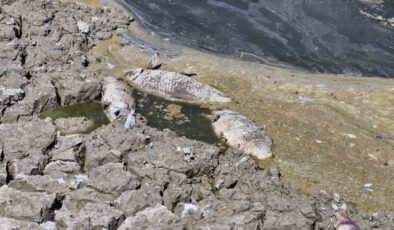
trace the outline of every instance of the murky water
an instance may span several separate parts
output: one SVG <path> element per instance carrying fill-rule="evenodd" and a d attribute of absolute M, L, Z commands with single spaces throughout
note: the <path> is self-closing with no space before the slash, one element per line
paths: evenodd
<path fill-rule="evenodd" d="M 195 48 L 257 62 L 281 64 L 285 63 L 312 71 L 361 75 L 393 77 L 394 73 L 394 65 L 392 61 L 394 57 L 394 32 L 393 27 L 365 16 L 362 12 L 389 18 L 394 17 L 394 6 L 393 1 L 386 1 L 378 7 L 373 5 L 361 3 L 361 0 L 346 1 L 328 0 L 296 0 L 290 1 L 268 0 L 151 0 L 118 0 L 136 16 L 140 24 L 150 31 L 172 41 Z"/>
<path fill-rule="evenodd" d="M 157 96 L 133 90 L 133 96 L 137 102 L 136 112 L 144 116 L 148 121 L 148 125 L 162 130 L 167 128 L 173 130 L 179 135 L 189 138 L 213 144 L 221 142 L 214 131 L 210 117 L 211 111 L 198 105 L 186 103 L 169 101 Z"/>
<path fill-rule="evenodd" d="M 84 133 L 89 133 L 100 127 L 100 126 L 108 124 L 110 121 L 106 116 L 104 112 L 100 103 L 90 102 L 83 103 L 67 106 L 56 108 L 55 109 L 43 112 L 39 117 L 44 120 L 46 117 L 50 117 L 55 120 L 59 118 L 78 117 L 84 117 L 88 119 L 88 120 L 92 120 L 94 125 L 88 130 Z"/>

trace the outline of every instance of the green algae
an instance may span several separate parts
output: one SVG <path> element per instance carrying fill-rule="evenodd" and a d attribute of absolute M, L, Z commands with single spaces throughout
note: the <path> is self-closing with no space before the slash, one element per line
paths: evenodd
<path fill-rule="evenodd" d="M 178 135 L 212 144 L 216 144 L 220 143 L 219 137 L 215 134 L 210 117 L 211 113 L 210 109 L 201 107 L 200 105 L 170 101 L 154 95 L 141 92 L 133 89 L 133 96 L 137 103 L 136 113 L 139 113 L 146 118 L 149 126 L 154 127 L 160 130 L 169 129 L 177 133 Z"/>
<path fill-rule="evenodd" d="M 55 120 L 61 118 L 80 117 L 84 117 L 89 120 L 93 121 L 93 126 L 85 132 L 81 133 L 82 134 L 89 133 L 93 131 L 103 125 L 109 124 L 109 120 L 105 114 L 100 103 L 92 102 L 85 102 L 82 103 L 61 107 L 56 108 L 52 110 L 46 111 L 40 114 L 38 118 L 44 119 L 49 117 Z"/>

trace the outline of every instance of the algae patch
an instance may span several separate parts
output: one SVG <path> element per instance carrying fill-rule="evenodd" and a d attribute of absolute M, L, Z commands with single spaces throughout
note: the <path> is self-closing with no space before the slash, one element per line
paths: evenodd
<path fill-rule="evenodd" d="M 204 108 L 198 105 L 181 102 L 173 102 L 157 96 L 141 92 L 134 89 L 133 92 L 133 96 L 137 102 L 136 112 L 139 113 L 147 119 L 148 125 L 162 130 L 167 128 L 175 131 L 178 135 L 212 144 L 216 144 L 220 142 L 219 138 L 215 133 L 213 129 L 212 123 L 209 117 L 211 113 L 210 109 Z"/>
<path fill-rule="evenodd" d="M 93 125 L 83 133 L 89 133 L 100 127 L 100 126 L 108 124 L 110 122 L 103 111 L 102 107 L 100 103 L 88 102 L 67 106 L 56 108 L 55 109 L 43 112 L 39 117 L 42 119 L 49 117 L 55 120 L 61 118 L 80 117 L 84 117 L 89 120 L 93 121 Z"/>

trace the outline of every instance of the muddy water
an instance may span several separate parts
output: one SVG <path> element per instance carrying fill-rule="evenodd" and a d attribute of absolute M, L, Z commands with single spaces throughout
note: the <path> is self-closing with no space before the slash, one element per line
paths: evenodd
<path fill-rule="evenodd" d="M 89 133 L 100 127 L 100 126 L 108 124 L 110 122 L 106 116 L 104 112 L 100 103 L 88 102 L 62 107 L 57 108 L 42 113 L 39 117 L 43 119 L 50 117 L 55 120 L 59 118 L 80 117 L 84 117 L 88 119 L 88 120 L 92 120 L 94 125 L 88 130 L 84 133 Z"/>
<path fill-rule="evenodd" d="M 136 112 L 140 114 L 146 118 L 148 122 L 148 125 L 162 130 L 167 128 L 176 132 L 178 135 L 212 144 L 219 143 L 220 140 L 213 130 L 211 119 L 209 117 L 211 113 L 210 109 L 204 108 L 198 105 L 178 102 L 169 101 L 157 96 L 133 90 L 133 96 L 137 102 Z"/>

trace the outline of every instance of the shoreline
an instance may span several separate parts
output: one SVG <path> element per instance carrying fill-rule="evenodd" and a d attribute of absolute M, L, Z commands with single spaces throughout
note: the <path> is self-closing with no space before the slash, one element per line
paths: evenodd
<path fill-rule="evenodd" d="M 162 69 L 179 72 L 190 66 L 196 71 L 198 80 L 217 88 L 233 98 L 235 102 L 225 107 L 244 114 L 274 135 L 274 149 L 275 161 L 288 181 L 294 184 L 306 194 L 315 194 L 322 190 L 338 191 L 346 198 L 359 205 L 360 210 L 378 210 L 383 206 L 389 208 L 393 205 L 388 200 L 394 200 L 394 197 L 387 196 L 394 185 L 387 184 L 384 179 L 379 179 L 382 169 L 386 176 L 391 176 L 391 167 L 382 166 L 390 160 L 390 150 L 393 146 L 394 128 L 389 119 L 394 112 L 389 105 L 394 102 L 394 79 L 361 77 L 326 74 L 314 74 L 292 69 L 280 68 L 267 65 L 225 58 L 174 44 L 148 33 L 136 23 L 132 23 L 130 30 L 135 35 L 148 44 L 160 44 L 158 50 L 178 50 L 179 56 L 172 58 L 162 58 Z M 121 75 L 130 68 L 143 66 L 150 57 L 143 50 L 128 46 L 120 47 L 115 37 L 111 40 L 99 44 L 92 50 L 96 55 L 105 56 L 110 46 L 110 62 L 116 66 L 111 72 L 100 66 L 92 68 L 104 75 Z M 375 191 L 372 195 L 362 186 L 372 180 L 381 191 L 378 196 Z M 372 163 L 372 175 L 367 176 L 352 165 L 356 162 L 368 168 Z M 356 141 L 345 137 L 348 133 L 360 136 Z M 337 163 L 332 162 L 333 158 L 341 159 L 343 165 L 333 168 Z M 377 132 L 385 136 L 384 142 L 374 138 Z M 380 149 L 378 156 L 369 150 L 373 148 Z M 327 139 L 323 145 L 315 143 L 323 138 Z M 302 103 L 304 99 L 313 99 L 313 103 Z M 347 175 L 357 178 L 349 183 Z M 378 118 L 374 121 L 369 120 L 368 115 Z M 324 126 L 332 126 L 329 134 Z M 312 160 L 312 166 L 304 163 Z M 214 109 L 223 107 L 209 105 Z M 298 154 L 288 153 L 290 149 Z M 379 130 L 373 128 L 378 124 Z M 306 133 L 301 137 L 298 133 Z M 301 169 L 308 169 L 304 173 Z M 342 124 L 345 120 L 347 125 Z"/>
<path fill-rule="evenodd" d="M 362 229 L 378 228 L 384 230 L 393 230 L 392 190 L 394 181 L 382 180 L 390 177 L 394 163 L 389 160 L 394 141 L 394 128 L 391 119 L 394 112 L 392 86 L 385 80 L 370 81 L 340 80 L 311 75 L 297 71 L 224 58 L 163 42 L 157 37 L 138 32 L 138 26 L 124 10 L 115 6 L 95 8 L 101 0 L 79 0 L 83 5 L 55 0 L 32 1 L 24 0 L 0 0 L 0 63 L 0 90 L 0 207 L 0 229 L 106 229 L 110 230 L 145 229 L 209 229 L 214 228 L 233 229 L 334 229 L 337 206 L 346 209 L 352 220 Z M 180 82 L 194 82 L 195 87 L 205 88 L 205 96 L 184 93 L 198 100 L 212 94 L 231 102 L 225 104 L 205 103 L 201 105 L 176 104 L 151 95 L 134 91 L 127 84 L 140 84 L 123 74 L 133 68 L 146 68 L 148 59 L 157 52 L 161 54 L 162 69 L 176 73 L 157 71 L 150 76 L 170 76 L 181 72 L 196 73 L 192 80 L 181 74 Z M 178 132 L 190 132 L 213 141 L 219 132 L 216 127 L 230 125 L 235 121 L 243 131 L 265 130 L 256 136 L 274 158 L 268 161 L 259 161 L 241 151 L 241 146 L 232 147 L 221 139 L 217 145 L 187 138 L 163 126 L 165 120 L 177 125 L 185 124 Z M 217 109 L 227 109 L 235 112 L 219 118 Z M 204 132 L 212 123 L 216 125 L 210 138 Z M 149 125 L 149 118 L 159 122 L 155 129 Z M 138 70 L 129 74 L 147 74 L 153 70 L 142 72 Z M 355 86 L 353 90 L 346 89 L 342 83 Z M 244 146 L 243 151 L 256 156 L 256 152 L 250 151 Z M 198 126 L 195 133 L 189 124 Z M 214 121 L 208 118 L 212 112 L 215 117 Z M 157 92 L 148 86 L 145 91 Z"/>

